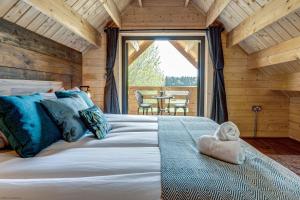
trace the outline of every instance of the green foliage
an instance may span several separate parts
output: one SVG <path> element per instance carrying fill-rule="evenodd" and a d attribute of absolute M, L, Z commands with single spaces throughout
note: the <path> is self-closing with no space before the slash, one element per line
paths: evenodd
<path fill-rule="evenodd" d="M 138 57 L 128 68 L 128 82 L 129 86 L 162 86 L 164 83 L 164 75 L 160 68 L 159 69 L 160 59 L 158 47 L 153 44 Z"/>
<path fill-rule="evenodd" d="M 188 77 L 182 76 L 184 77 L 166 77 L 165 80 L 165 86 L 197 86 L 197 77 Z"/>

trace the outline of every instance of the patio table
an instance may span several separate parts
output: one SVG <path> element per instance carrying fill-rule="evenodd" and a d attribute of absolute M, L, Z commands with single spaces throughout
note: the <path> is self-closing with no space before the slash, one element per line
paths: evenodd
<path fill-rule="evenodd" d="M 174 96 L 168 95 L 162 95 L 160 96 L 153 96 L 152 98 L 157 100 L 157 113 L 158 115 L 162 115 L 163 112 L 168 112 L 170 115 L 170 101 L 173 97 L 174 99 Z M 168 99 L 169 100 L 168 107 L 165 108 L 164 105 L 164 101 Z"/>

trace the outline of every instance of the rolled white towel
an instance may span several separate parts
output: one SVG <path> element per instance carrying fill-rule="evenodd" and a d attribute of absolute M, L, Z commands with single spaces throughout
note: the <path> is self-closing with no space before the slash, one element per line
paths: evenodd
<path fill-rule="evenodd" d="M 218 140 L 215 136 L 206 135 L 199 137 L 198 144 L 198 149 L 200 153 L 207 155 L 220 160 L 235 164 L 243 164 L 243 163 L 245 159 L 245 152 L 239 141 L 222 141 Z"/>
<path fill-rule="evenodd" d="M 239 139 L 240 133 L 239 129 L 238 128 L 233 122 L 229 121 L 221 124 L 216 131 L 214 135 L 220 140 L 223 141 L 237 141 Z"/>

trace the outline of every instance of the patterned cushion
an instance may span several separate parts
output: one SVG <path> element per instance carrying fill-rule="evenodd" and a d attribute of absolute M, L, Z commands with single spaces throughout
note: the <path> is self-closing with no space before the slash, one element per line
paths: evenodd
<path fill-rule="evenodd" d="M 71 142 L 75 141 L 81 137 L 88 131 L 84 124 L 81 120 L 78 111 L 81 110 L 87 109 L 88 107 L 84 101 L 79 97 L 77 95 L 77 97 L 57 99 L 58 100 L 44 100 L 41 102 L 43 106 L 47 109 L 50 115 L 54 120 L 61 131 L 62 133 L 63 139 L 69 142 Z"/>
<path fill-rule="evenodd" d="M 96 137 L 96 138 L 101 139 L 105 138 L 111 127 L 108 123 L 108 122 L 102 111 L 96 106 L 94 106 L 85 110 L 79 111 L 81 118 L 91 132 L 93 132 Z"/>

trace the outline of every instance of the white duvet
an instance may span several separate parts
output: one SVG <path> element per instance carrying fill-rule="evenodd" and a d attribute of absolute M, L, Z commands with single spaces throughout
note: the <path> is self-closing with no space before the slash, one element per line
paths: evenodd
<path fill-rule="evenodd" d="M 156 200 L 160 199 L 161 190 L 160 177 L 160 153 L 159 153 L 157 132 L 158 128 L 157 117 L 149 116 L 131 116 L 107 115 L 107 116 L 113 128 L 105 140 L 97 140 L 91 135 L 84 136 L 80 141 L 72 143 L 60 141 L 52 145 L 33 158 L 24 159 L 20 158 L 13 152 L 0 153 L 0 199 L 17 199 L 32 200 L 37 199 L 48 200 L 118 200 Z"/>

